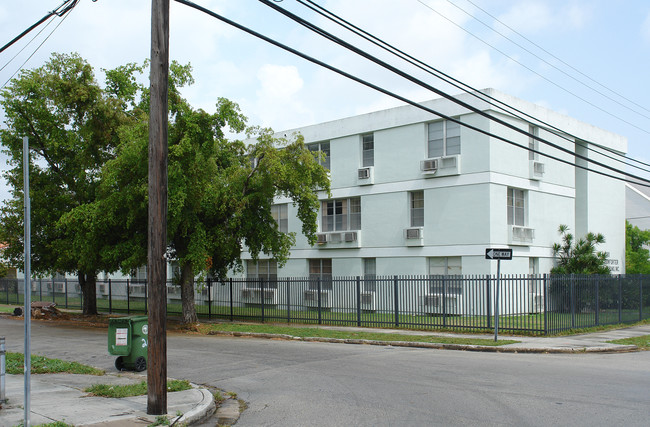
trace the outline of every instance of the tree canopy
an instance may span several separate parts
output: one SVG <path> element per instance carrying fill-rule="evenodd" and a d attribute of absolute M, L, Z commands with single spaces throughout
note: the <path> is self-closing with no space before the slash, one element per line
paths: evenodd
<path fill-rule="evenodd" d="M 626 274 L 650 274 L 650 250 L 648 250 L 648 246 L 650 243 L 650 230 L 642 230 L 626 221 Z"/>
<path fill-rule="evenodd" d="M 557 265 L 551 270 L 551 274 L 596 274 L 609 275 L 610 271 L 606 264 L 608 253 L 601 251 L 597 251 L 597 245 L 605 243 L 605 237 L 601 234 L 588 233 L 584 238 L 575 240 L 573 234 L 569 233 L 569 227 L 565 225 L 560 225 L 558 230 L 561 236 L 561 243 L 555 243 L 552 248 L 557 259 Z"/>
<path fill-rule="evenodd" d="M 60 220 L 65 213 L 95 201 L 102 168 L 105 162 L 112 157 L 119 143 L 118 128 L 134 120 L 126 107 L 128 100 L 118 89 L 122 84 L 114 79 L 115 74 L 107 71 L 107 82 L 105 90 L 96 81 L 93 68 L 77 54 L 54 54 L 46 64 L 36 69 L 22 71 L 1 93 L 0 104 L 4 107 L 6 128 L 0 129 L 0 140 L 9 159 L 10 168 L 5 174 L 11 189 L 12 198 L 1 209 L 0 239 L 8 244 L 4 255 L 15 265 L 23 269 L 23 194 L 22 137 L 28 137 L 30 148 L 30 183 L 32 246 L 32 270 L 36 275 L 58 272 L 77 273 L 85 298 L 84 312 L 95 313 L 95 284 L 97 271 L 111 270 L 91 248 L 92 242 L 79 249 L 75 244 L 75 230 L 61 228 Z"/>
<path fill-rule="evenodd" d="M 9 243 L 9 259 L 22 263 L 22 191 L 21 136 L 29 135 L 32 152 L 31 179 L 33 247 L 33 270 L 37 273 L 76 272 L 84 291 L 84 313 L 96 313 L 95 281 L 98 272 L 128 271 L 146 264 L 147 248 L 147 226 L 148 88 L 137 82 L 146 67 L 130 64 L 106 71 L 106 81 L 104 89 L 97 84 L 91 66 L 77 55 L 56 55 L 44 66 L 21 74 L 2 94 L 8 121 L 0 136 L 14 167 L 6 174 L 13 189 L 13 199 L 3 210 L 0 237 Z M 300 135 L 278 139 L 270 129 L 249 127 L 237 104 L 223 98 L 217 100 L 214 114 L 194 108 L 181 96 L 180 88 L 192 83 L 191 67 L 171 61 L 169 82 L 168 257 L 179 265 L 184 321 L 196 321 L 194 306 L 194 277 L 204 275 L 222 279 L 230 269 L 241 270 L 241 256 L 244 246 L 255 260 L 261 253 L 284 264 L 295 241 L 295 234 L 281 232 L 271 213 L 275 197 L 287 198 L 296 206 L 303 233 L 314 244 L 317 226 L 318 190 L 329 193 L 329 174 L 306 147 Z M 233 135 L 247 135 L 248 143 L 227 137 Z"/>

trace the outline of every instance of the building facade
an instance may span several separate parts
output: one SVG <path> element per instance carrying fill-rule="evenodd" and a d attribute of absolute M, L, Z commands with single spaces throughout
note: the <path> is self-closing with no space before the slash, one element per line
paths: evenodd
<path fill-rule="evenodd" d="M 590 231 L 604 234 L 607 243 L 601 249 L 608 252 L 613 273 L 624 273 L 625 229 L 625 187 L 623 182 L 575 167 L 588 164 L 576 155 L 606 163 L 613 161 L 597 153 L 606 149 L 624 155 L 628 146 L 625 138 L 522 100 L 488 89 L 485 93 L 566 132 L 567 140 L 551 129 L 501 112 L 467 94 L 458 98 L 490 114 L 566 149 L 569 153 L 557 150 L 444 99 L 423 103 L 429 108 L 524 146 L 540 151 L 541 155 L 438 117 L 412 106 L 404 106 L 282 132 L 288 135 L 299 131 L 310 150 L 324 152 L 323 165 L 331 171 L 331 198 L 322 191 L 317 245 L 311 246 L 300 232 L 301 226 L 290 200 L 277 198 L 274 213 L 281 231 L 296 232 L 296 244 L 287 263 L 281 268 L 271 259 L 251 260 L 249 253 L 244 253 L 245 275 L 255 278 L 412 275 L 479 275 L 496 273 L 496 263 L 485 259 L 485 248 L 513 248 L 513 259 L 502 263 L 501 272 L 508 274 L 548 273 L 554 264 L 552 245 L 560 240 L 558 226 L 565 223 L 578 238 Z M 589 164 L 589 168 L 598 170 L 603 168 Z M 561 160 L 547 158 L 544 153 Z"/>

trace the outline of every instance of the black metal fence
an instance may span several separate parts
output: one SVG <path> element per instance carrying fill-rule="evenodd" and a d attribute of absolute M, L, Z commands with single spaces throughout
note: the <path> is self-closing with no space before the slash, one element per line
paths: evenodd
<path fill-rule="evenodd" d="M 296 323 L 425 329 L 443 329 L 481 331 L 493 331 L 497 281 L 495 276 L 392 276 L 388 277 L 342 277 L 280 278 L 272 280 L 244 279 L 198 282 L 195 294 L 196 312 L 200 317 Z M 499 330 L 512 333 L 523 332 L 539 334 L 551 334 L 571 329 L 639 321 L 650 317 L 650 276 L 599 276 L 512 275 L 501 277 L 499 293 Z M 99 311 L 111 313 L 145 313 L 147 309 L 147 288 L 145 282 L 133 280 L 107 280 L 97 282 L 97 304 Z M 71 280 L 37 279 L 32 282 L 32 299 L 50 301 L 67 308 L 83 308 L 83 300 L 78 282 Z M 0 284 L 0 303 L 20 305 L 23 301 L 23 280 L 1 279 Z M 180 287 L 167 283 L 167 313 L 174 315 L 182 313 Z"/>

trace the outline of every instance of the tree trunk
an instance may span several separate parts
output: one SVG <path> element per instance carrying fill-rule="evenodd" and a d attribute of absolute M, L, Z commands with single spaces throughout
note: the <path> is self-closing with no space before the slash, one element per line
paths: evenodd
<path fill-rule="evenodd" d="M 97 315 L 98 313 L 97 309 L 96 292 L 96 275 L 94 272 L 89 274 L 88 273 L 78 272 L 78 276 L 79 284 L 81 288 L 83 297 L 83 315 Z"/>
<path fill-rule="evenodd" d="M 194 294 L 194 279 L 193 268 L 190 262 L 184 262 L 181 267 L 181 277 L 180 281 L 181 289 L 182 311 L 182 324 L 190 324 L 198 322 L 198 318 L 196 314 Z"/>

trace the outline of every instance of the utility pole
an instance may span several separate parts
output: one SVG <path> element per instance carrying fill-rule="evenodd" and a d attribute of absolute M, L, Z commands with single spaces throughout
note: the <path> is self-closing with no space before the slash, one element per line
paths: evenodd
<path fill-rule="evenodd" d="M 152 0 L 150 78 L 150 103 L 148 169 L 148 255 L 147 270 L 149 302 L 148 307 L 148 369 L 147 373 L 148 387 L 147 415 L 162 415 L 167 413 L 167 362 L 166 329 L 166 258 L 167 238 L 166 234 L 167 220 L 168 108 L 169 40 L 169 0 Z"/>

